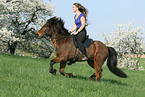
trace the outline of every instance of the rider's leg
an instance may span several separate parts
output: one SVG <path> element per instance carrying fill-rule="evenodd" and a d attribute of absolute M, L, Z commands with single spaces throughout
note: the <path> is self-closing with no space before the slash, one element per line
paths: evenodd
<path fill-rule="evenodd" d="M 76 35 L 76 39 L 78 44 L 78 46 L 81 52 L 82 52 L 83 58 L 82 60 L 87 60 L 87 55 L 86 50 L 83 43 L 84 43 L 84 42 L 86 38 L 86 30 L 84 29 Z"/>

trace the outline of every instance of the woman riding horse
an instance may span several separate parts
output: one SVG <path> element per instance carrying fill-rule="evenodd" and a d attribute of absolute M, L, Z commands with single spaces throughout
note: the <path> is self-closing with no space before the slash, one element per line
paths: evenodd
<path fill-rule="evenodd" d="M 83 58 L 81 59 L 83 60 L 87 60 L 88 59 L 87 56 L 86 50 L 83 43 L 85 41 L 87 32 L 86 33 L 86 28 L 85 28 L 87 12 L 86 8 L 82 6 L 82 5 L 78 3 L 74 3 L 73 6 L 73 12 L 77 13 L 76 14 L 74 18 L 74 26 L 71 30 L 70 33 L 76 30 L 77 31 L 73 33 L 74 37 L 74 39 L 78 45 L 79 48 L 82 53 Z"/>
<path fill-rule="evenodd" d="M 64 70 L 66 66 L 67 62 L 69 62 L 73 60 L 75 53 L 75 49 L 76 49 L 73 43 L 72 38 L 72 37 L 68 31 L 64 27 L 64 22 L 60 19 L 62 18 L 53 17 L 48 20 L 36 34 L 38 34 L 40 38 L 44 36 L 49 36 L 51 39 L 54 45 L 56 53 L 56 57 L 52 60 L 50 62 L 50 70 L 49 72 L 53 74 L 56 74 L 56 69 L 53 68 L 53 65 L 56 63 L 60 63 L 60 70 L 59 70 L 62 75 L 69 77 L 71 77 L 75 76 L 71 73 L 65 73 Z M 102 69 L 101 71 L 102 66 L 106 59 L 107 59 L 107 65 L 110 71 L 116 75 L 123 78 L 126 78 L 127 76 L 124 72 L 117 68 L 117 54 L 115 50 L 111 47 L 107 47 L 106 45 L 99 41 L 94 41 L 89 48 L 86 48 L 86 51 L 88 59 L 87 61 L 90 66 L 95 69 L 95 73 L 89 78 L 93 79 L 92 78 L 96 80 L 97 82 L 102 76 Z M 78 61 L 82 61 L 82 56 L 80 53 Z"/>

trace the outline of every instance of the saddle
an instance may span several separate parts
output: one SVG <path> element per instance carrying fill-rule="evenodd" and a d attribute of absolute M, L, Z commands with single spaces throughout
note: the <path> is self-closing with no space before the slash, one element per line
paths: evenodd
<path fill-rule="evenodd" d="M 73 42 L 76 48 L 75 55 L 73 59 L 73 60 L 66 64 L 70 65 L 74 63 L 78 60 L 79 57 L 77 53 L 77 48 L 79 48 L 79 47 L 74 38 L 73 36 Z M 93 43 L 93 39 L 90 39 L 89 36 L 86 36 L 86 38 L 84 42 L 85 43 L 83 43 L 85 48 L 89 48 L 92 43 Z"/>
<path fill-rule="evenodd" d="M 92 43 L 93 43 L 93 39 L 89 38 L 89 35 L 87 35 L 85 40 L 84 43 L 83 43 L 85 48 L 89 48 Z M 78 45 L 75 40 L 73 36 L 73 42 L 76 48 L 79 48 Z"/>

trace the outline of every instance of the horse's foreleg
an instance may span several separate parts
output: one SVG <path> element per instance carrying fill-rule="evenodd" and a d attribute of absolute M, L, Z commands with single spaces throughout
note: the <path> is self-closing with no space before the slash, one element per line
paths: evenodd
<path fill-rule="evenodd" d="M 62 59 L 61 57 L 58 57 L 54 58 L 54 59 L 50 61 L 50 70 L 49 71 L 50 73 L 55 75 L 57 71 L 57 70 L 53 68 L 53 65 L 56 63 L 60 63 Z"/>
<path fill-rule="evenodd" d="M 73 77 L 75 76 L 71 73 L 65 73 L 64 70 L 66 66 L 66 62 L 61 62 L 60 64 L 60 68 L 59 72 L 63 75 L 67 77 Z"/>

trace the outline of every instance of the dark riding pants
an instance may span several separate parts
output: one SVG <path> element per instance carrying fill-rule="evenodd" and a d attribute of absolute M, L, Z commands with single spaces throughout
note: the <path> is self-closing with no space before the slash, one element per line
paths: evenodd
<path fill-rule="evenodd" d="M 84 44 L 83 44 L 86 38 L 86 34 L 87 34 L 85 27 L 83 30 L 78 33 L 78 34 L 74 36 L 74 39 L 78 46 L 80 51 L 81 51 L 83 55 L 87 56 L 85 46 L 84 48 Z M 78 30 L 78 29 L 77 28 L 77 30 Z"/>

